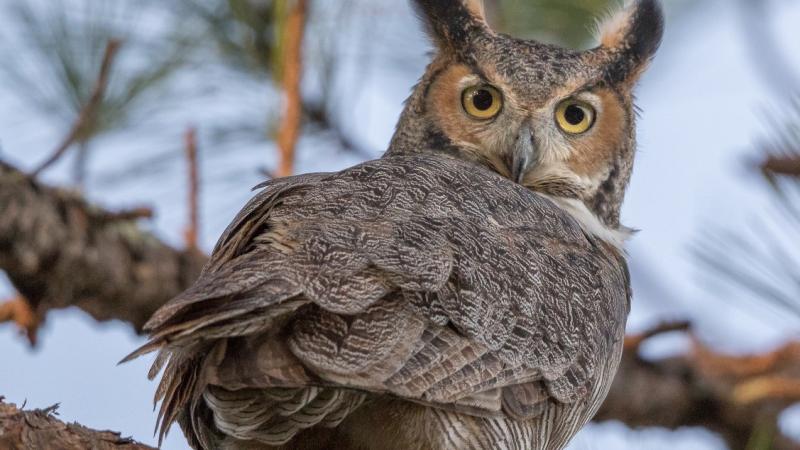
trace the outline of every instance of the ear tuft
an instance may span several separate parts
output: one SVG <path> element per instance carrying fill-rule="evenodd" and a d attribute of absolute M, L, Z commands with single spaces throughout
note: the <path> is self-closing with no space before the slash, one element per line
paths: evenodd
<path fill-rule="evenodd" d="M 604 47 L 609 48 L 615 48 L 623 45 L 627 32 L 627 25 L 630 21 L 632 12 L 630 8 L 625 9 L 621 8 L 611 13 L 607 18 L 598 19 L 598 32 L 600 44 Z"/>
<path fill-rule="evenodd" d="M 636 77 L 644 68 L 660 46 L 664 30 L 664 15 L 660 2 L 656 0 L 635 0 L 625 8 L 613 15 L 600 26 L 600 47 L 610 52 L 620 59 L 625 60 L 627 64 L 618 65 L 619 70 L 627 65 L 627 73 L 619 73 L 624 79 L 632 75 Z"/>
<path fill-rule="evenodd" d="M 450 51 L 461 54 L 469 47 L 476 35 L 485 33 L 489 31 L 484 18 L 483 0 L 412 0 L 412 4 L 418 14 L 425 24 L 429 34 L 441 50 Z"/>

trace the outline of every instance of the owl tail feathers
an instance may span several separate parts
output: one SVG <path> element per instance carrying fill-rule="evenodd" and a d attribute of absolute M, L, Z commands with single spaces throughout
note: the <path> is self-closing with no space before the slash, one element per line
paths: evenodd
<path fill-rule="evenodd" d="M 163 374 L 154 397 L 154 405 L 160 403 L 155 432 L 160 446 L 173 423 L 178 421 L 193 448 L 215 448 L 222 436 L 213 429 L 213 417 L 203 401 L 203 394 L 207 388 L 204 373 L 209 365 L 218 364 L 224 356 L 227 344 L 224 339 L 211 344 L 205 343 L 186 349 L 163 349 L 156 358 L 147 377 L 152 379 L 163 369 Z"/>
<path fill-rule="evenodd" d="M 139 357 L 153 352 L 159 349 L 163 346 L 163 342 L 149 341 L 148 342 L 127 355 L 116 364 L 119 365 L 127 363 Z"/>

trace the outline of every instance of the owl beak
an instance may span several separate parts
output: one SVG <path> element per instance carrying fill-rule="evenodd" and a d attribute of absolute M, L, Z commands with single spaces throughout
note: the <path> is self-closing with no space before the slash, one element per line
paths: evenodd
<path fill-rule="evenodd" d="M 514 146 L 511 152 L 509 166 L 511 178 L 514 182 L 521 183 L 525 175 L 533 164 L 538 160 L 536 148 L 534 144 L 534 137 L 530 125 L 526 124 L 521 127 Z"/>

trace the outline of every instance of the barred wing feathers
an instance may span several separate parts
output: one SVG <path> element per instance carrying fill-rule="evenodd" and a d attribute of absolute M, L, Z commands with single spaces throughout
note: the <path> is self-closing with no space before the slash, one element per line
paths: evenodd
<path fill-rule="evenodd" d="M 285 443 L 303 429 L 315 426 L 335 427 L 369 398 L 383 394 L 469 415 L 525 420 L 538 416 L 554 405 L 585 401 L 599 383 L 610 383 L 609 370 L 596 368 L 616 358 L 628 307 L 627 274 L 622 256 L 583 232 L 577 222 L 549 200 L 473 164 L 447 157 L 414 155 L 383 158 L 336 173 L 310 174 L 268 182 L 225 231 L 198 283 L 158 311 L 148 324 L 152 340 L 132 356 L 155 350 L 160 352 L 150 376 L 165 367 L 156 400 L 161 400 L 162 432 L 177 418 L 195 445 L 213 446 L 220 433 L 275 445 Z"/>

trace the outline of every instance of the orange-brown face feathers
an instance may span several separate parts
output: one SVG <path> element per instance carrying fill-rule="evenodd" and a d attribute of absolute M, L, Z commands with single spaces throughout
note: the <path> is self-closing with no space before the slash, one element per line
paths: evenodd
<path fill-rule="evenodd" d="M 531 41 L 525 41 L 494 33 L 487 25 L 477 1 L 455 0 L 413 0 L 438 50 L 433 61 L 412 95 L 403 114 L 387 155 L 415 152 L 446 152 L 487 166 L 516 182 L 569 204 L 571 208 L 586 209 L 607 228 L 619 229 L 619 211 L 632 167 L 635 143 L 633 88 L 658 47 L 663 30 L 663 17 L 657 0 L 636 0 L 603 28 L 600 46 L 587 51 L 579 52 Z"/>

